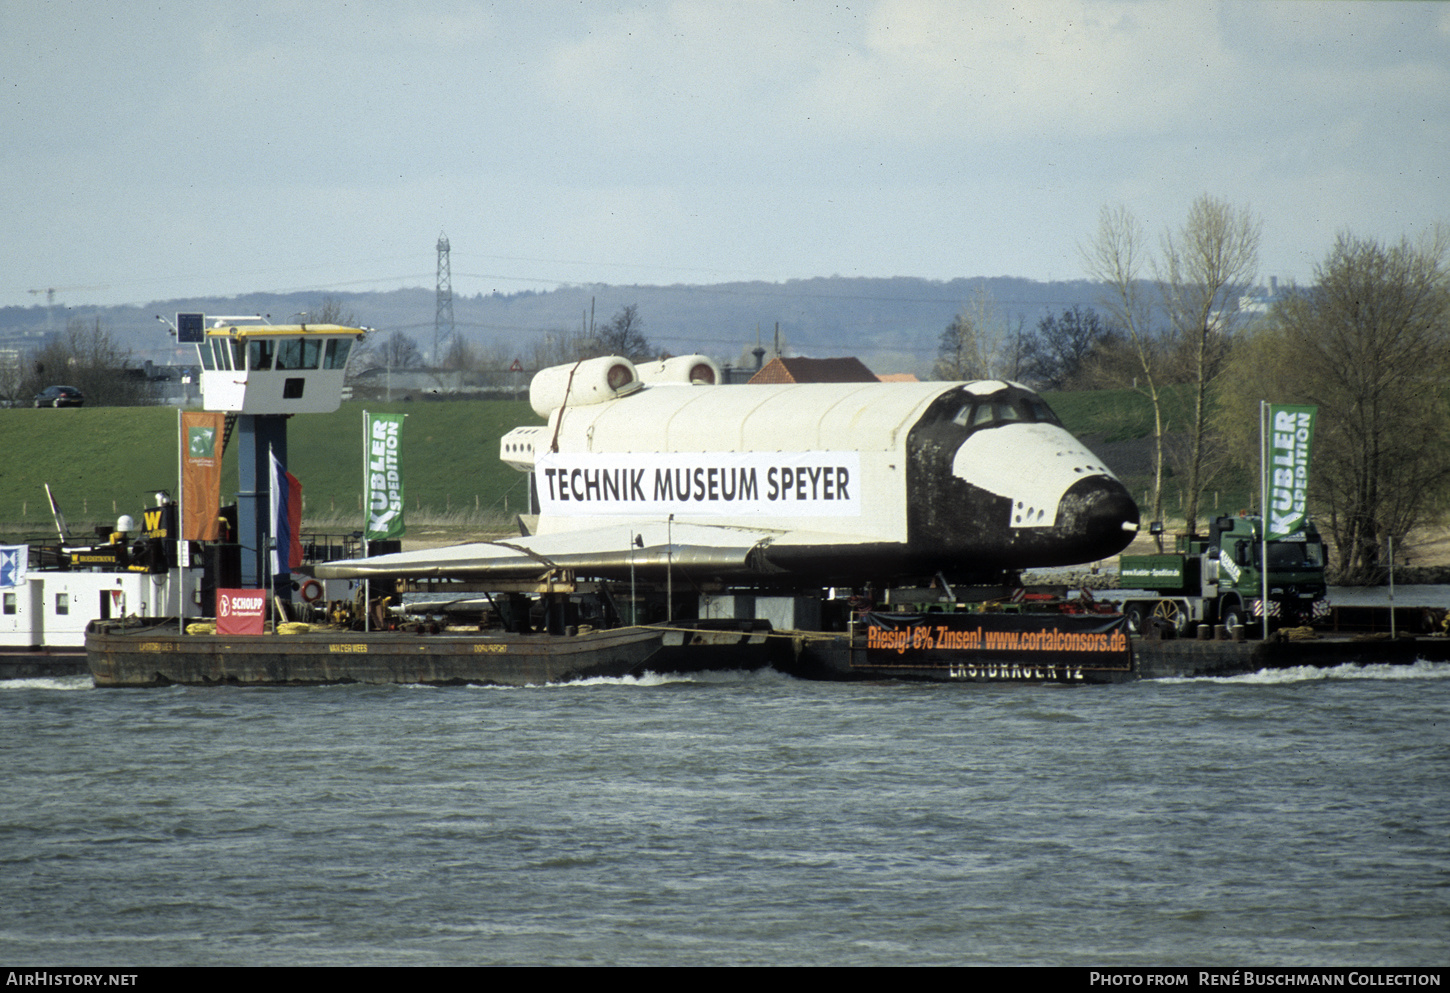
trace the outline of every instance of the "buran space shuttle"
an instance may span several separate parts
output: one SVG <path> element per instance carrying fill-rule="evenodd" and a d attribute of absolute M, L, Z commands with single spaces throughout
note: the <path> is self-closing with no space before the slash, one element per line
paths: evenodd
<path fill-rule="evenodd" d="M 958 582 L 1026 568 L 1066 566 L 1107 558 L 1124 549 L 1138 531 L 1139 510 L 1125 487 L 1102 462 L 1070 434 L 1036 392 L 1007 381 L 722 385 L 720 367 L 702 355 L 636 365 L 621 357 L 603 357 L 540 371 L 531 383 L 530 403 L 547 424 L 516 428 L 501 440 L 501 459 L 528 475 L 538 522 L 530 535 L 331 563 L 317 567 L 321 578 L 389 577 L 530 580 L 549 574 L 602 578 L 680 579 L 740 586 L 813 586 L 903 582 L 940 575 Z"/>

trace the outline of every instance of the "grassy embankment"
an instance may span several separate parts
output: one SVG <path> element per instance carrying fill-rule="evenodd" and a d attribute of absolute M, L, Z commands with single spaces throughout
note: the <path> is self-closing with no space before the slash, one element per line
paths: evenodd
<path fill-rule="evenodd" d="M 54 531 L 42 484 L 49 483 L 75 535 L 127 512 L 137 517 L 157 488 L 177 492 L 177 413 L 175 408 L 0 409 L 0 535 L 13 536 Z M 517 426 L 540 423 L 526 402 L 463 401 L 442 403 L 368 403 L 370 412 L 406 412 L 402 461 L 410 536 L 429 525 L 484 532 L 501 530 L 526 503 L 526 477 L 502 464 L 498 458 L 500 436 Z M 304 525 L 315 530 L 350 531 L 361 527 L 362 443 L 362 403 L 349 403 L 333 414 L 299 416 L 288 422 L 289 469 L 304 485 Z M 238 490 L 236 448 L 232 443 L 224 460 L 223 501 Z"/>
<path fill-rule="evenodd" d="M 1151 512 L 1154 417 L 1150 401 L 1132 390 L 1097 390 L 1048 394 L 1044 396 L 1071 432 L 1081 438 L 1117 472 L 1139 503 L 1145 524 Z M 1216 514 L 1230 514 L 1257 507 L 1259 501 L 1253 472 L 1227 465 L 1216 473 L 1200 495 L 1199 523 Z M 1164 390 L 1167 444 L 1186 448 L 1188 429 L 1192 421 L 1193 388 L 1184 385 Z M 1180 479 L 1173 473 L 1171 454 L 1165 466 L 1164 481 L 1165 515 L 1170 533 L 1182 525 L 1184 496 Z M 1251 464 L 1257 463 L 1258 452 L 1246 453 Z"/>
<path fill-rule="evenodd" d="M 177 416 L 175 408 L 0 409 L 0 536 L 48 532 L 53 528 L 42 484 L 49 483 L 75 534 L 127 512 L 136 517 L 157 488 L 177 492 Z M 514 426 L 540 423 L 526 403 L 498 401 L 367 404 L 369 410 L 407 412 L 402 455 L 410 539 L 422 536 L 432 527 L 450 535 L 503 531 L 526 502 L 525 477 L 499 462 L 499 439 Z M 290 468 L 303 484 L 307 528 L 348 532 L 360 526 L 363 404 L 349 402 L 334 414 L 300 416 L 289 421 Z M 1153 420 L 1148 402 L 1131 390 L 1049 394 L 1048 399 L 1070 430 L 1086 439 L 1109 462 L 1149 464 Z M 1226 483 L 1204 495 L 1204 513 L 1228 512 L 1248 505 L 1248 485 Z M 223 500 L 238 489 L 235 444 L 224 459 Z M 1145 501 L 1151 477 L 1124 469 L 1125 481 L 1139 501 Z M 1187 411 L 1187 396 L 1171 410 L 1171 427 L 1182 429 Z M 1178 512 L 1179 496 L 1169 479 L 1170 515 Z"/>

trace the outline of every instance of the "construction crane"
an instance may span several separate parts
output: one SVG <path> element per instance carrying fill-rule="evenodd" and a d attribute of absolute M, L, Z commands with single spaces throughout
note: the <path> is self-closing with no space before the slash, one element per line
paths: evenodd
<path fill-rule="evenodd" d="M 47 332 L 54 331 L 54 307 L 56 294 L 80 291 L 94 291 L 109 290 L 109 284 L 83 286 L 79 285 L 41 288 L 27 290 L 32 295 L 46 294 L 47 312 Z"/>

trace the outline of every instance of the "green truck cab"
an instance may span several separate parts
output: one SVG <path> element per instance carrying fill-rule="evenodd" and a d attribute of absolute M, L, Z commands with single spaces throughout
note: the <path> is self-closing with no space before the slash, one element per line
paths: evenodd
<path fill-rule="evenodd" d="M 1181 636 L 1197 623 L 1237 626 L 1263 617 L 1262 525 L 1259 516 L 1221 516 L 1211 521 L 1208 534 L 1177 536 L 1175 553 L 1120 556 L 1120 589 L 1099 598 L 1119 603 L 1133 630 L 1143 631 L 1153 617 L 1170 625 Z M 1309 625 L 1327 615 L 1324 543 L 1312 521 L 1299 531 L 1268 543 L 1269 615 L 1271 627 Z"/>

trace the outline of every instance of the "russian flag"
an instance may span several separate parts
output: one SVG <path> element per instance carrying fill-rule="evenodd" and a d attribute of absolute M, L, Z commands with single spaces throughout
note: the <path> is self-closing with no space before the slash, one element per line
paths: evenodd
<path fill-rule="evenodd" d="M 300 531 L 302 500 L 300 482 L 285 469 L 273 453 L 269 451 L 270 467 L 271 531 L 274 541 L 272 556 L 273 575 L 287 574 L 302 562 L 302 547 L 300 539 Z M 282 556 L 283 548 L 287 550 L 285 565 Z"/>

